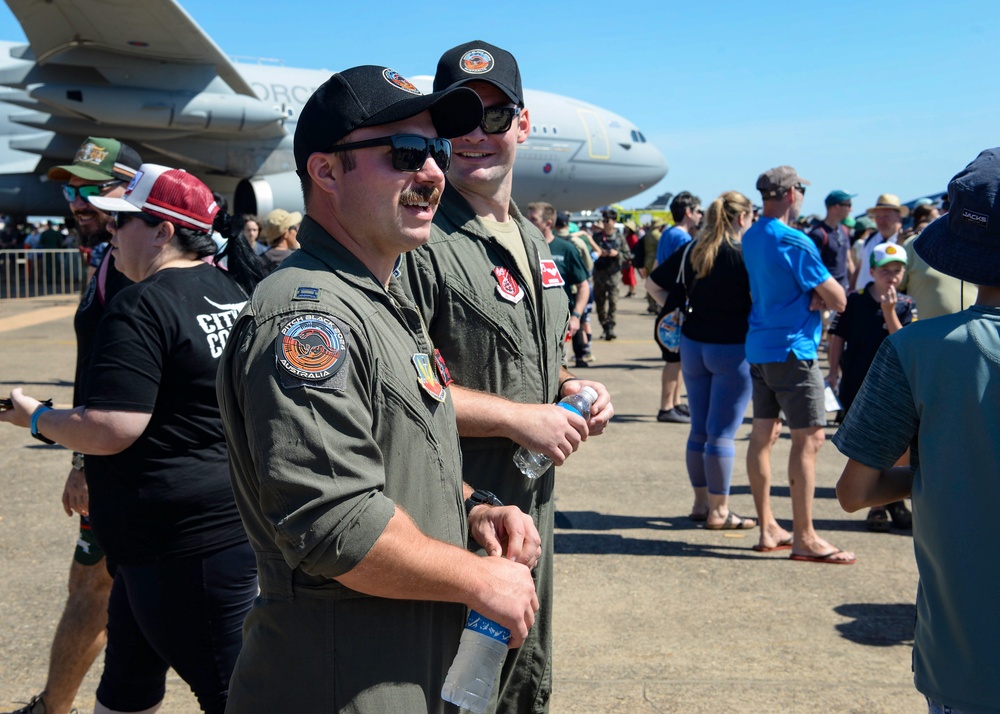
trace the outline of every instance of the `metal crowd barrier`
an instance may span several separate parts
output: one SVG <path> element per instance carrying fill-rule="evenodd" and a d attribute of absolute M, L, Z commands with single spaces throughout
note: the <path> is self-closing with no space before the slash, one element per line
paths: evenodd
<path fill-rule="evenodd" d="M 87 267 L 79 250 L 75 249 L 35 249 L 31 250 L 0 250 L 0 300 L 58 295 L 79 294 L 84 286 L 87 275 Z"/>

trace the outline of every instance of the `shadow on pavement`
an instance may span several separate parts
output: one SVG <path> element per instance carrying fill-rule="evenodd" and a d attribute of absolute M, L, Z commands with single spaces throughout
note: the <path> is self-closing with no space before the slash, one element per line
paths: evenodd
<path fill-rule="evenodd" d="M 736 547 L 717 545 L 697 544 L 684 541 L 675 541 L 656 539 L 631 538 L 618 535 L 585 533 L 561 533 L 557 532 L 554 537 L 554 550 L 556 554 L 629 555 L 661 556 L 670 557 L 703 557 L 733 560 L 765 560 L 754 553 L 747 545 Z"/>
<path fill-rule="evenodd" d="M 859 644 L 878 647 L 913 644 L 916 609 L 914 604 L 854 603 L 837 606 L 834 611 L 843 616 L 853 618 L 852 622 L 837 624 L 836 628 L 844 638 Z"/>

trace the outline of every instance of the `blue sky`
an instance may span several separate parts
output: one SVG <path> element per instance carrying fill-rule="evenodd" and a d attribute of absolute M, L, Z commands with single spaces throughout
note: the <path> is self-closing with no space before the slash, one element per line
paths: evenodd
<path fill-rule="evenodd" d="M 812 183 L 803 210 L 821 213 L 823 196 L 836 187 L 856 193 L 855 208 L 870 207 L 881 192 L 897 193 L 904 201 L 944 189 L 949 179 L 985 148 L 1000 144 L 1000 97 L 995 78 L 1000 15 L 1000 2 L 975 0 L 950 2 L 894 1 L 821 3 L 669 2 L 477 3 L 278 3 L 255 0 L 182 0 L 182 5 L 228 55 L 275 58 L 292 67 L 337 69 L 367 63 L 389 65 L 405 75 L 432 74 L 442 51 L 467 40 L 484 39 L 511 51 L 518 58 L 525 86 L 580 98 L 632 119 L 666 157 L 671 171 L 657 187 L 624 204 L 637 207 L 664 191 L 692 190 L 706 203 L 724 190 L 736 189 L 759 201 L 753 185 L 759 172 L 774 165 L 791 164 Z M 0 7 L 0 39 L 24 39 L 19 26 L 5 5 Z"/>

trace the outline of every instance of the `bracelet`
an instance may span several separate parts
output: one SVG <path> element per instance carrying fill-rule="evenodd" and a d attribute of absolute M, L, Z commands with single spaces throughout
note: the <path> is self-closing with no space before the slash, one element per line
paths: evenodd
<path fill-rule="evenodd" d="M 579 319 L 582 319 L 582 313 L 576 311 L 572 311 L 571 314 L 572 317 L 575 317 Z"/>
<path fill-rule="evenodd" d="M 562 394 L 563 388 L 568 381 L 580 381 L 580 378 L 574 377 L 570 377 L 559 383 L 557 391 L 557 397 Z"/>
<path fill-rule="evenodd" d="M 38 432 L 38 421 L 41 415 L 47 411 L 51 411 L 51 407 L 42 404 L 32 413 L 30 424 L 30 432 L 33 437 L 47 444 L 53 444 L 56 443 Z"/>

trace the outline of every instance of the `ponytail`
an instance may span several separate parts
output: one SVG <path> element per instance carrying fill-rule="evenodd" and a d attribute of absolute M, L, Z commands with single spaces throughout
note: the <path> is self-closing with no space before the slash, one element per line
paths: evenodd
<path fill-rule="evenodd" d="M 224 211 L 219 210 L 212 228 L 228 240 L 223 247 L 215 256 L 214 263 L 218 268 L 221 260 L 226 257 L 228 276 L 249 296 L 265 275 L 261 262 L 248 242 L 241 233 L 245 220 L 241 217 L 233 217 Z"/>
<path fill-rule="evenodd" d="M 739 238 L 737 219 L 741 214 L 753 210 L 752 202 L 739 192 L 730 191 L 723 194 L 712 202 L 705 215 L 705 225 L 691 251 L 691 263 L 699 278 L 704 278 L 711 272 L 723 240 L 733 247 L 738 246 Z"/>

